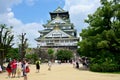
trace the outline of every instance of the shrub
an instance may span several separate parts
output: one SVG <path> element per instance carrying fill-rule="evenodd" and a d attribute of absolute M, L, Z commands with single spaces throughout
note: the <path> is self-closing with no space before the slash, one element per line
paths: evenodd
<path fill-rule="evenodd" d="M 107 62 L 100 63 L 102 64 L 94 63 L 90 65 L 90 69 L 91 71 L 100 72 L 115 72 L 119 71 L 119 65 L 114 62 L 115 63 L 110 63 L 106 61 Z"/>
<path fill-rule="evenodd" d="M 32 54 L 26 54 L 25 57 L 26 59 L 30 60 L 31 63 L 35 63 L 36 60 L 40 58 L 39 57 L 36 53 Z"/>

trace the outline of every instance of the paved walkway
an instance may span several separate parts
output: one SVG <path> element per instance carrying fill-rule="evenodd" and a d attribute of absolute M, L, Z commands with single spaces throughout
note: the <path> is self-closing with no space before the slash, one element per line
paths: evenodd
<path fill-rule="evenodd" d="M 47 64 L 42 64 L 41 67 L 41 69 L 39 73 L 36 73 L 35 66 L 36 65 L 30 65 L 31 72 L 29 73 L 28 74 L 28 80 L 120 80 L 120 74 L 115 74 L 101 73 L 97 73 L 88 71 L 78 70 L 74 68 L 73 68 L 72 64 L 63 64 L 59 65 L 61 64 L 56 64 L 52 65 L 52 70 L 50 71 L 48 71 L 48 67 Z M 3 72 L 5 73 L 0 73 L 0 80 L 23 80 L 23 77 L 19 78 L 8 78 L 7 76 L 7 72 Z"/>

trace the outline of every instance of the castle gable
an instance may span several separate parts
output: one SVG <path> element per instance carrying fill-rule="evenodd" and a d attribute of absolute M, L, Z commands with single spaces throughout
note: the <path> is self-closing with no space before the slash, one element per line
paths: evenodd
<path fill-rule="evenodd" d="M 65 37 L 67 38 L 72 37 L 70 35 L 66 33 L 59 29 L 60 30 L 53 30 L 43 37 Z"/>
<path fill-rule="evenodd" d="M 53 12 L 66 12 L 60 7 L 59 7 Z"/>

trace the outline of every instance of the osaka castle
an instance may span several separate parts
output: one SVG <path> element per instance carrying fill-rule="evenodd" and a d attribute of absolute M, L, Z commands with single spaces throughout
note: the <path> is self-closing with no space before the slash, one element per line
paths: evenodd
<path fill-rule="evenodd" d="M 51 48 L 62 49 L 70 49 L 72 50 L 77 49 L 77 44 L 79 40 L 79 38 L 77 38 L 77 33 L 76 29 L 73 28 L 75 27 L 73 23 L 71 23 L 70 19 L 69 12 L 64 10 L 60 7 L 57 8 L 57 9 L 52 12 L 48 13 L 50 14 L 50 20 L 48 20 L 46 24 L 43 24 L 44 30 L 38 31 L 40 34 L 40 36 L 36 39 L 34 40 L 36 40 L 38 44 L 37 44 L 40 48 L 45 49 Z"/>

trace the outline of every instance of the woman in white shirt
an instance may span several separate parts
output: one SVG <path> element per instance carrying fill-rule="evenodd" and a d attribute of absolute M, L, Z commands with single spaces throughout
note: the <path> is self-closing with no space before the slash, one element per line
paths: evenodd
<path fill-rule="evenodd" d="M 0 74 L 2 72 L 2 68 L 0 64 Z"/>
<path fill-rule="evenodd" d="M 20 60 L 17 62 L 17 71 L 16 69 L 17 73 L 18 79 L 21 75 L 22 69 L 22 64 Z"/>

